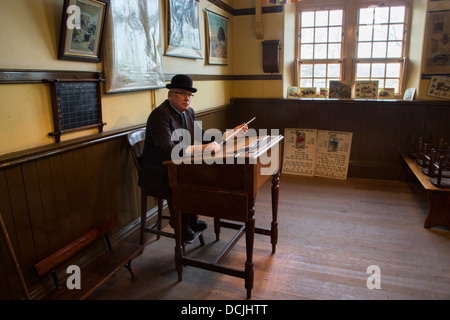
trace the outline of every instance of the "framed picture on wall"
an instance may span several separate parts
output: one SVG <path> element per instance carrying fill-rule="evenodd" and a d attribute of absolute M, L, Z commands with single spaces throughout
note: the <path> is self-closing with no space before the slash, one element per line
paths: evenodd
<path fill-rule="evenodd" d="M 100 63 L 102 53 L 104 34 L 106 22 L 108 14 L 109 4 L 109 0 L 64 0 L 60 34 L 60 40 L 58 58 L 62 60 L 68 60 Z"/>
<path fill-rule="evenodd" d="M 206 10 L 206 32 L 208 63 L 211 64 L 216 64 L 227 65 L 228 22 L 228 18 L 208 10 Z"/>
<path fill-rule="evenodd" d="M 166 0 L 166 18 L 168 30 L 166 40 L 166 50 L 165 55 L 197 59 L 202 59 L 199 23 L 199 0 Z"/>

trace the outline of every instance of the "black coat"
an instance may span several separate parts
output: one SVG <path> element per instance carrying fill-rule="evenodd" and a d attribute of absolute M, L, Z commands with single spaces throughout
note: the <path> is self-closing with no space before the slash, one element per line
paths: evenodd
<path fill-rule="evenodd" d="M 148 118 L 146 128 L 146 135 L 140 168 L 138 185 L 142 188 L 149 194 L 163 198 L 167 197 L 169 188 L 168 183 L 168 172 L 167 167 L 163 165 L 163 162 L 171 159 L 172 150 L 179 142 L 177 138 L 172 141 L 172 133 L 177 129 L 182 128 L 182 123 L 178 113 L 170 104 L 166 99 L 161 105 L 151 112 Z M 187 128 L 191 137 L 191 141 L 183 141 L 183 144 L 190 145 L 194 144 L 194 138 L 200 138 L 203 143 L 207 143 L 212 142 L 203 140 L 203 135 L 205 131 L 198 123 L 193 109 L 191 108 L 184 112 Z M 198 135 L 201 133 L 201 137 L 194 137 L 194 133 Z"/>

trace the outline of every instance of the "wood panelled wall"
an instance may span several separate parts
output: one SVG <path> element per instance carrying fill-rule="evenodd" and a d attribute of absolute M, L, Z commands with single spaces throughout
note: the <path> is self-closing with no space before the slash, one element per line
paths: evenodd
<path fill-rule="evenodd" d="M 137 173 L 126 140 L 127 133 L 144 125 L 126 129 L 24 151 L 0 157 L 0 210 L 29 291 L 33 298 L 39 298 L 49 289 L 53 289 L 50 276 L 38 280 L 32 268 L 36 262 L 78 237 L 99 223 L 110 217 L 116 217 L 118 224 L 111 236 L 113 244 L 123 240 L 138 241 L 136 237 L 139 224 L 139 215 L 140 191 L 137 185 Z M 24 296 L 5 243 L 0 237 L 0 299 L 22 299 Z M 229 105 L 201 112 L 196 115 L 206 129 L 214 127 L 225 131 Z M 88 248 L 73 261 L 80 264 L 87 262 L 104 249 L 99 244 Z M 57 270 L 58 274 L 65 275 L 65 269 Z M 156 204 L 152 201 L 153 212 Z"/>
<path fill-rule="evenodd" d="M 401 169 L 400 152 L 409 151 L 412 135 L 426 137 L 443 138 L 450 143 L 450 101 L 362 100 L 330 100 L 308 99 L 246 99 L 242 98 L 231 100 L 232 108 L 230 118 L 238 122 L 247 121 L 256 115 L 257 119 L 250 125 L 256 129 L 277 129 L 284 135 L 284 128 L 304 128 L 353 132 L 353 136 L 348 177 L 354 177 L 392 179 L 398 179 Z"/>
<path fill-rule="evenodd" d="M 32 297 L 39 298 L 52 286 L 50 277 L 39 281 L 31 268 L 38 260 L 81 235 L 98 223 L 110 217 L 116 217 L 118 224 L 111 236 L 113 244 L 120 241 L 137 241 L 139 221 L 139 189 L 137 185 L 137 173 L 125 140 L 127 133 L 143 125 L 129 128 L 6 155 L 0 157 L 0 212 L 3 217 L 23 274 Z M 230 105 L 200 112 L 196 115 L 206 129 L 212 127 L 224 130 L 257 116 L 251 127 L 257 129 L 278 129 L 282 134 L 285 128 L 310 128 L 354 132 L 350 161 L 349 176 L 376 178 L 397 179 L 400 173 L 400 152 L 408 151 L 412 134 L 425 137 L 434 136 L 450 140 L 450 107 L 447 101 L 380 101 L 269 99 L 233 99 Z M 0 299 L 22 299 L 24 295 L 21 289 L 4 241 L 0 238 Z M 87 262 L 104 249 L 99 245 L 88 248 L 77 257 L 76 262 Z M 58 270 L 61 275 L 66 270 Z"/>

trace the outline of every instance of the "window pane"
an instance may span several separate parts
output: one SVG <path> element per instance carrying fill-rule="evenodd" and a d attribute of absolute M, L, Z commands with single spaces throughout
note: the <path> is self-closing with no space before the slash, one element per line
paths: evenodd
<path fill-rule="evenodd" d="M 403 24 L 397 24 L 395 25 L 390 25 L 389 28 L 389 40 L 402 40 L 403 38 Z"/>
<path fill-rule="evenodd" d="M 386 77 L 400 77 L 400 63 L 388 63 L 386 66 Z"/>
<path fill-rule="evenodd" d="M 371 8 L 362 8 L 364 9 L 360 9 L 360 17 L 359 24 L 373 24 L 373 18 L 374 10 Z"/>
<path fill-rule="evenodd" d="M 399 6 L 401 7 L 391 7 L 390 19 L 390 23 L 400 23 L 404 22 L 405 11 L 405 7 L 403 6 Z"/>
<path fill-rule="evenodd" d="M 359 63 L 357 64 L 357 68 L 356 77 L 358 78 L 365 77 L 369 78 L 370 76 L 370 63 Z"/>
<path fill-rule="evenodd" d="M 375 41 L 380 40 L 387 40 L 387 36 L 388 26 L 386 25 L 375 25 L 374 28 L 374 39 Z"/>
<path fill-rule="evenodd" d="M 328 11 L 316 11 L 315 13 L 316 15 L 315 26 L 327 26 L 328 24 Z"/>
<path fill-rule="evenodd" d="M 313 86 L 317 88 L 316 91 L 316 93 L 319 93 L 320 92 L 320 88 L 321 88 L 325 87 L 326 81 L 326 79 L 322 78 L 324 79 L 320 78 L 322 79 L 314 79 L 314 84 Z"/>
<path fill-rule="evenodd" d="M 314 26 L 314 12 L 302 12 L 301 19 L 301 26 L 304 27 L 310 27 Z"/>
<path fill-rule="evenodd" d="M 343 11 L 341 10 L 334 10 L 330 11 L 329 21 L 329 25 L 332 26 L 338 26 L 342 25 L 342 21 Z"/>
<path fill-rule="evenodd" d="M 373 45 L 372 57 L 375 58 L 385 58 L 386 56 L 386 49 L 387 43 L 385 42 L 374 42 Z"/>
<path fill-rule="evenodd" d="M 312 28 L 302 28 L 301 33 L 301 43 L 313 43 L 314 37 L 314 29 Z"/>
<path fill-rule="evenodd" d="M 327 38 L 328 28 L 316 28 L 315 31 L 315 42 L 318 43 L 322 43 L 327 42 L 328 39 Z"/>
<path fill-rule="evenodd" d="M 378 88 L 382 88 L 386 87 L 384 85 L 384 79 L 373 79 L 371 80 L 376 80 L 380 83 L 378 83 Z"/>
<path fill-rule="evenodd" d="M 399 80 L 397 79 L 386 79 L 386 82 L 385 87 L 390 88 L 395 88 L 395 92 L 398 93 L 399 91 Z"/>
<path fill-rule="evenodd" d="M 360 58 L 370 58 L 371 56 L 372 48 L 372 44 L 368 42 L 358 43 L 358 52 L 357 57 Z"/>
<path fill-rule="evenodd" d="M 359 27 L 358 36 L 358 41 L 372 41 L 372 34 L 373 26 L 361 26 Z"/>
<path fill-rule="evenodd" d="M 402 42 L 389 42 L 388 47 L 388 58 L 394 58 L 401 57 L 402 55 Z"/>
<path fill-rule="evenodd" d="M 300 81 L 300 87 L 312 87 L 312 79 L 303 79 L 303 77 Z"/>
<path fill-rule="evenodd" d="M 313 57 L 313 45 L 301 45 L 301 59 L 312 59 Z"/>
<path fill-rule="evenodd" d="M 300 67 L 300 76 L 303 78 L 308 77 L 312 77 L 312 71 L 313 65 L 311 64 L 302 64 Z"/>
<path fill-rule="evenodd" d="M 314 77 L 326 77 L 326 64 L 315 64 L 314 67 Z"/>
<path fill-rule="evenodd" d="M 385 64 L 383 63 L 376 63 L 372 64 L 372 69 L 371 76 L 372 78 L 377 77 L 384 77 L 385 75 Z"/>
<path fill-rule="evenodd" d="M 328 58 L 331 59 L 340 59 L 341 57 L 341 45 L 340 43 L 338 44 L 329 44 L 328 47 Z"/>
<path fill-rule="evenodd" d="M 379 7 L 375 9 L 375 24 L 388 23 L 389 11 L 389 7 Z"/>
<path fill-rule="evenodd" d="M 328 67 L 328 77 L 339 78 L 340 76 L 340 64 L 329 64 Z"/>
<path fill-rule="evenodd" d="M 331 42 L 341 42 L 342 36 L 342 27 L 333 27 L 329 28 L 329 37 L 328 41 Z"/>
<path fill-rule="evenodd" d="M 314 47 L 314 58 L 317 59 L 325 59 L 327 56 L 327 44 L 315 44 Z"/>

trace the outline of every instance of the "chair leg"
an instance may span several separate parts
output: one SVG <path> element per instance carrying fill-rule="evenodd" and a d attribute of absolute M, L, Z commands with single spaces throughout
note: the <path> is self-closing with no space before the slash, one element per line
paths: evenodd
<path fill-rule="evenodd" d="M 144 230 L 146 226 L 147 212 L 147 197 L 144 192 L 141 192 L 141 221 L 140 240 L 140 244 L 143 245 L 144 241 Z"/>

